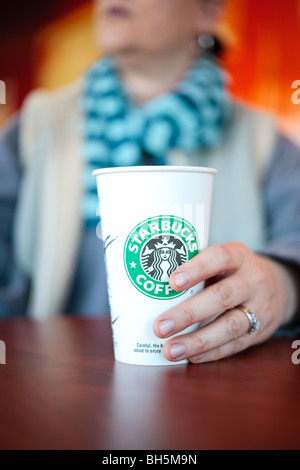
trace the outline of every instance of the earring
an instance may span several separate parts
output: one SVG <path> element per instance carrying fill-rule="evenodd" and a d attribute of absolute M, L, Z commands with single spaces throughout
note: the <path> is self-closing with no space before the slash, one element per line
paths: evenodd
<path fill-rule="evenodd" d="M 208 34 L 200 34 L 202 35 L 197 36 L 193 42 L 191 42 L 189 46 L 191 50 L 195 55 L 199 57 L 214 50 L 215 43 L 215 39 L 212 35 Z"/>
<path fill-rule="evenodd" d="M 215 39 L 212 35 L 208 34 L 202 34 L 197 37 L 198 44 L 202 52 L 203 53 L 208 52 L 214 48 L 215 44 Z"/>

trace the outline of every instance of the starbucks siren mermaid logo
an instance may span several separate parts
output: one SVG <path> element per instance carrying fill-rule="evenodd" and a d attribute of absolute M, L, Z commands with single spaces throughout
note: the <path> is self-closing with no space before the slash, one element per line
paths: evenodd
<path fill-rule="evenodd" d="M 172 272 L 176 270 L 176 268 L 186 262 L 188 258 L 187 251 L 182 241 L 178 238 L 169 234 L 162 236 L 152 238 L 146 243 L 141 253 L 141 264 L 144 272 L 154 280 L 162 282 L 168 282 Z"/>

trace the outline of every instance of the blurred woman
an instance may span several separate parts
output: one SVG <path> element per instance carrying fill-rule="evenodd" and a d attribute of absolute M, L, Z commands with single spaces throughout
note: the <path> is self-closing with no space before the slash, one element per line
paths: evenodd
<path fill-rule="evenodd" d="M 255 112 L 233 101 L 226 91 L 226 76 L 215 59 L 201 44 L 212 31 L 223 5 L 221 0 L 101 0 L 96 3 L 95 24 L 99 43 L 106 53 L 75 85 L 59 92 L 38 91 L 30 95 L 19 117 L 2 137 L 0 154 L 1 178 L 0 212 L 1 226 L 0 316 L 10 316 L 23 313 L 35 318 L 47 318 L 60 312 L 96 315 L 109 311 L 103 258 L 94 257 L 100 246 L 95 234 L 97 202 L 95 179 L 91 174 L 93 169 L 101 167 L 153 164 L 213 166 L 218 169 L 215 185 L 210 246 L 190 261 L 178 267 L 169 279 L 173 290 L 185 290 L 202 281 L 209 281 L 205 290 L 179 306 L 164 313 L 155 321 L 154 330 L 158 337 L 167 338 L 200 320 L 204 326 L 193 333 L 172 338 L 164 345 L 164 354 L 171 362 L 186 358 L 195 363 L 220 359 L 266 340 L 282 326 L 299 324 L 300 210 L 300 153 L 284 136 L 280 135 L 272 118 Z"/>

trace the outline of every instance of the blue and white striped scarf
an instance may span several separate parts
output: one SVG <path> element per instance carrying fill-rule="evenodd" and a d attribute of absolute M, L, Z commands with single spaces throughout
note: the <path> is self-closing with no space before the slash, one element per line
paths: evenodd
<path fill-rule="evenodd" d="M 86 76 L 83 100 L 83 121 L 84 143 L 83 154 L 85 159 L 84 182 L 83 216 L 87 224 L 95 226 L 99 220 L 97 213 L 98 201 L 95 177 L 92 174 L 93 170 L 106 167 L 133 166 L 149 164 L 156 165 L 163 165 L 167 163 L 167 157 L 171 149 L 178 149 L 187 154 L 198 150 L 211 148 L 219 144 L 231 105 L 224 86 L 224 75 L 221 69 L 209 58 L 200 58 L 174 90 L 151 100 L 142 106 L 136 106 L 126 92 L 118 76 L 113 59 L 105 58 L 91 67 Z"/>

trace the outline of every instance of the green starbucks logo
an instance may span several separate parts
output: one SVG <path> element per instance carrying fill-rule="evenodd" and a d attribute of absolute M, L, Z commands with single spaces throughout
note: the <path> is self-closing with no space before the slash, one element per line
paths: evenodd
<path fill-rule="evenodd" d="M 147 219 L 136 226 L 131 232 L 127 238 L 124 248 L 124 264 L 128 276 L 135 288 L 145 295 L 155 299 L 169 299 L 179 297 L 185 293 L 172 290 L 169 284 L 169 277 L 176 268 L 195 256 L 199 251 L 199 242 L 197 234 L 193 226 L 185 219 L 174 216 L 158 216 Z"/>

